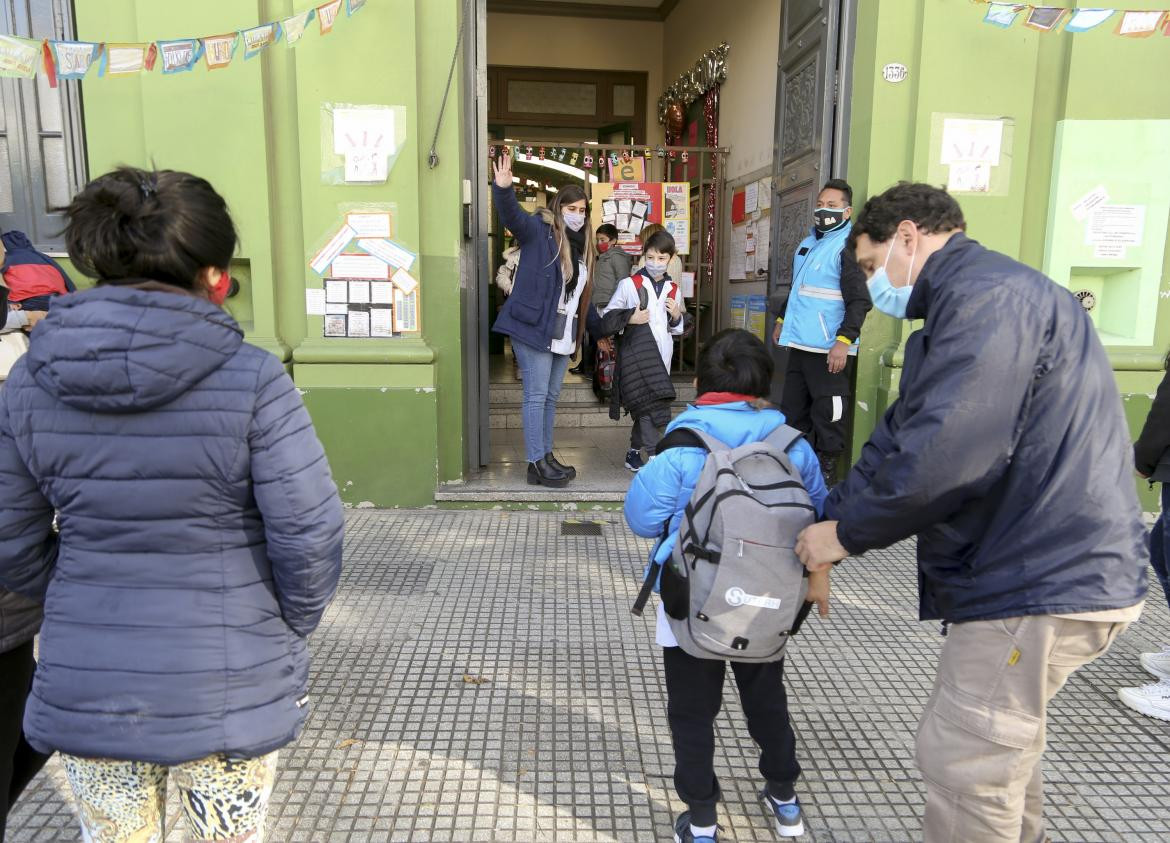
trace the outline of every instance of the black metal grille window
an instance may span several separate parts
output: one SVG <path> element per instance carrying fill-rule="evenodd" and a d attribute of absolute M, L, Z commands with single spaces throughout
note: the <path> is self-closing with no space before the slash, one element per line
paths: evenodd
<path fill-rule="evenodd" d="M 32 79 L 0 78 L 0 228 L 23 230 L 40 249 L 54 252 L 63 250 L 61 213 L 86 180 L 80 84 L 75 81 L 60 81 L 58 89 L 51 88 L 42 73 Z M 0 0 L 0 32 L 26 38 L 74 39 L 73 0 Z"/>

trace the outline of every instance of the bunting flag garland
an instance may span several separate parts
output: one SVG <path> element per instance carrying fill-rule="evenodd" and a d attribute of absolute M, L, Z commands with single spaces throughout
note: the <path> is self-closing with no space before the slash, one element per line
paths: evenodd
<path fill-rule="evenodd" d="M 137 74 L 145 70 L 152 70 L 157 52 L 156 44 L 151 43 L 106 43 L 102 55 L 99 70 L 99 76 L 121 76 Z"/>
<path fill-rule="evenodd" d="M 325 35 L 331 32 L 340 13 L 343 0 L 330 0 L 332 1 L 316 7 L 316 11 L 321 35 Z"/>
<path fill-rule="evenodd" d="M 171 74 L 193 70 L 203 54 L 204 47 L 202 40 L 192 38 L 157 42 L 161 59 L 163 74 Z"/>
<path fill-rule="evenodd" d="M 1005 29 L 1010 28 L 1022 15 L 1024 27 L 1049 33 L 1062 27 L 1066 33 L 1082 33 L 1096 29 L 1119 13 L 1120 17 L 1115 33 L 1122 36 L 1134 38 L 1147 38 L 1162 28 L 1165 34 L 1170 36 L 1170 10 L 1135 11 L 1111 8 L 1070 8 L 1051 6 L 1041 6 L 1024 3 L 998 2 L 994 0 L 972 0 L 988 6 L 983 18 L 983 22 Z"/>
<path fill-rule="evenodd" d="M 42 54 L 42 42 L 9 35 L 0 35 L 0 76 L 23 78 L 31 78 L 35 76 L 38 64 Z"/>
<path fill-rule="evenodd" d="M 244 59 L 247 60 L 255 56 L 268 47 L 274 44 L 280 39 L 281 33 L 280 23 L 269 23 L 241 31 L 244 48 Z"/>
<path fill-rule="evenodd" d="M 101 49 L 101 44 L 90 42 L 60 41 L 46 41 L 44 45 L 45 71 L 50 87 L 57 87 L 58 79 L 79 79 L 84 78 L 92 64 L 96 61 Z"/>
<path fill-rule="evenodd" d="M 367 0 L 346 0 L 346 8 L 347 16 L 351 16 L 366 5 Z"/>
<path fill-rule="evenodd" d="M 202 39 L 207 67 L 211 70 L 222 68 L 230 64 L 233 59 L 238 43 L 239 32 L 233 32 L 227 34 L 207 37 Z"/>
<path fill-rule="evenodd" d="M 285 35 L 286 44 L 291 47 L 301 40 L 307 29 L 308 24 L 313 20 L 316 14 L 316 9 L 309 9 L 309 10 L 293 17 L 285 19 L 280 22 Z"/>

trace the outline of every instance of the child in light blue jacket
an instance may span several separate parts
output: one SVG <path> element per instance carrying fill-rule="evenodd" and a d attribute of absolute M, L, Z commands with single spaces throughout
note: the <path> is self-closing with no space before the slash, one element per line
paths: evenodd
<path fill-rule="evenodd" d="M 668 714 L 676 760 L 674 779 L 676 790 L 689 809 L 678 818 L 673 831 L 676 843 L 715 843 L 717 834 L 716 807 L 721 793 L 714 772 L 714 722 L 720 708 L 726 666 L 722 660 L 694 658 L 679 647 L 660 604 L 657 611 L 656 642 L 662 646 L 668 697 Z M 781 412 L 766 405 L 773 372 L 772 358 L 761 340 L 746 331 L 734 329 L 719 333 L 705 345 L 699 359 L 696 382 L 698 399 L 669 425 L 668 431 L 681 427 L 701 430 L 733 448 L 763 440 L 786 420 Z M 801 771 L 795 753 L 795 736 L 789 720 L 781 661 L 768 663 L 731 662 L 751 735 L 761 748 L 760 770 L 767 783 L 762 796 L 774 815 L 779 835 L 792 838 L 803 833 L 803 818 L 794 788 Z M 664 523 L 670 522 L 664 538 L 655 546 L 654 560 L 665 564 L 671 555 L 680 521 L 706 461 L 706 452 L 698 447 L 675 447 L 654 458 L 635 477 L 625 501 L 624 513 L 632 532 L 647 538 L 661 537 Z M 816 455 L 805 439 L 796 440 L 787 453 L 799 473 L 820 518 L 827 493 Z M 828 613 L 829 578 L 827 573 L 810 575 L 807 600 L 817 602 L 822 616 Z"/>

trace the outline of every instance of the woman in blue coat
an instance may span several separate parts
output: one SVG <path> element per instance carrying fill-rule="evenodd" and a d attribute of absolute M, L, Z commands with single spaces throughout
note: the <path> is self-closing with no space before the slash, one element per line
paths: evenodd
<path fill-rule="evenodd" d="M 206 180 L 184 173 L 121 168 L 88 184 L 67 209 L 66 241 L 73 264 L 98 281 L 96 288 L 62 298 L 33 332 L 30 351 L 16 363 L 0 396 L 0 587 L 45 604 L 38 665 L 25 714 L 26 737 L 38 751 L 59 751 L 76 797 L 85 840 L 162 841 L 166 777 L 173 770 L 193 838 L 260 841 L 279 748 L 295 739 L 309 711 L 307 636 L 315 629 L 338 584 L 344 516 L 322 447 L 296 389 L 276 356 L 244 342 L 241 328 L 220 306 L 231 284 L 227 270 L 238 240 L 225 203 Z"/>
<path fill-rule="evenodd" d="M 588 215 L 587 199 L 582 186 L 571 184 L 562 188 L 549 200 L 548 207 L 531 216 L 521 208 L 514 193 L 510 150 L 505 146 L 495 166 L 493 196 L 502 224 L 512 232 L 522 248 L 512 290 L 492 330 L 509 336 L 523 379 L 523 421 L 529 484 L 560 488 L 576 477 L 576 470 L 559 462 L 553 453 L 556 407 L 569 361 L 581 346 L 585 327 L 585 315 L 590 302 L 596 247 Z"/>

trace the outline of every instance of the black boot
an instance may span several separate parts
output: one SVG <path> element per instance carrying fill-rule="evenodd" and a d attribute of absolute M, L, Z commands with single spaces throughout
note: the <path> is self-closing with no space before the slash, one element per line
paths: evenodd
<path fill-rule="evenodd" d="M 546 457 L 536 462 L 529 463 L 528 468 L 527 481 L 529 485 L 541 485 L 552 488 L 562 488 L 568 485 L 570 478 L 566 473 L 550 464 Z"/>
<path fill-rule="evenodd" d="M 841 452 L 817 452 L 817 457 L 820 463 L 821 471 L 826 487 L 831 489 L 837 482 L 837 475 L 839 460 L 840 462 Z"/>
<path fill-rule="evenodd" d="M 554 454 L 550 451 L 545 457 L 545 462 L 565 474 L 570 481 L 576 478 L 577 474 L 575 467 L 566 465 L 557 460 Z"/>

